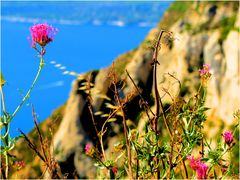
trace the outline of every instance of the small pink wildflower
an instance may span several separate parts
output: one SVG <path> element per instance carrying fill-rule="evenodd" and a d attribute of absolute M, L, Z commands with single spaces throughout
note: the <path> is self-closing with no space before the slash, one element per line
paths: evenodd
<path fill-rule="evenodd" d="M 195 160 L 193 156 L 188 156 L 187 159 L 190 160 L 190 165 L 192 169 L 196 171 L 201 163 L 200 160 L 201 159 L 197 159 Z"/>
<path fill-rule="evenodd" d="M 198 179 L 206 179 L 207 178 L 207 174 L 208 166 L 204 163 L 200 163 L 199 166 L 196 171 Z"/>
<path fill-rule="evenodd" d="M 196 159 L 195 160 L 193 156 L 188 156 L 187 159 L 190 160 L 190 165 L 193 170 L 196 171 L 198 179 L 206 179 L 207 177 L 207 173 L 208 167 L 204 162 L 203 164 L 200 160 L 200 158 Z"/>
<path fill-rule="evenodd" d="M 52 25 L 49 25 L 46 23 L 42 24 L 35 24 L 31 27 L 30 28 L 31 36 L 32 40 L 31 44 L 33 48 L 35 45 L 35 43 L 37 43 L 41 46 L 43 47 L 47 45 L 49 42 L 53 41 L 53 39 L 55 35 L 58 30 L 57 28 L 53 28 Z"/>
<path fill-rule="evenodd" d="M 19 169 L 23 168 L 25 165 L 24 161 L 22 160 L 20 161 L 15 161 L 15 166 Z"/>
<path fill-rule="evenodd" d="M 116 166 L 113 166 L 115 167 L 111 167 L 113 168 L 111 169 L 114 174 L 117 174 L 118 171 Z"/>
<path fill-rule="evenodd" d="M 201 77 L 210 77 L 211 76 L 210 69 L 210 65 L 208 64 L 204 64 L 202 69 L 199 69 L 199 73 Z"/>
<path fill-rule="evenodd" d="M 89 154 L 91 150 L 91 145 L 90 144 L 86 144 L 85 149 L 86 154 Z"/>
<path fill-rule="evenodd" d="M 223 133 L 223 137 L 225 141 L 225 142 L 227 145 L 231 145 L 231 144 L 233 141 L 233 133 L 231 131 L 227 131 Z"/>

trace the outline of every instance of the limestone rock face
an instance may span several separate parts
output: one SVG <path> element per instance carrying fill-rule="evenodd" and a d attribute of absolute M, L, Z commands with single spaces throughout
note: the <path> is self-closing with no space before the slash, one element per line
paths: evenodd
<path fill-rule="evenodd" d="M 240 52 L 239 48 L 235 47 L 239 47 L 240 39 L 239 33 L 235 31 L 231 31 L 223 45 L 223 50 L 225 57 L 224 69 L 224 73 L 222 81 L 220 84 L 221 94 L 219 107 L 217 107 L 218 113 L 221 118 L 228 124 L 232 124 L 232 120 L 233 118 L 231 113 L 229 112 L 234 111 L 235 111 L 240 108 L 240 93 L 239 95 L 240 89 Z"/>
<path fill-rule="evenodd" d="M 95 168 L 92 166 L 90 166 L 90 158 L 86 156 L 83 152 L 85 144 L 90 142 L 88 135 L 84 129 L 82 123 L 80 119 L 84 106 L 86 102 L 81 95 L 80 97 L 79 93 L 78 87 L 79 89 L 78 81 L 74 81 L 72 86 L 72 90 L 66 106 L 66 111 L 64 117 L 57 133 L 55 134 L 53 143 L 54 147 L 55 155 L 56 160 L 58 161 L 61 168 L 63 174 L 68 173 L 70 174 L 69 178 L 73 178 L 71 175 L 74 173 L 75 169 L 82 174 L 82 177 L 86 177 L 88 174 L 91 178 L 91 174 L 95 173 Z"/>
<path fill-rule="evenodd" d="M 219 84 L 221 80 L 222 75 L 222 71 L 221 69 L 223 60 L 223 56 L 221 47 L 218 42 L 219 36 L 220 38 L 220 33 L 217 31 L 216 31 L 209 35 L 209 40 L 204 49 L 204 59 L 206 64 L 210 64 L 211 66 L 211 71 L 212 75 L 210 80 L 209 81 L 208 85 L 207 94 L 206 105 L 211 108 L 212 113 L 214 113 L 213 109 L 217 108 L 219 105 L 219 101 L 220 93 Z"/>
<path fill-rule="evenodd" d="M 83 108 L 82 100 L 80 96 L 77 96 L 77 90 L 78 88 L 77 81 L 74 81 L 73 84 L 71 93 L 69 99 L 67 103 L 66 110 L 63 120 L 59 128 L 62 131 L 58 131 L 55 136 L 54 141 L 54 147 L 61 152 L 61 151 L 65 152 L 63 157 L 60 152 L 58 157 L 58 154 L 57 157 L 60 160 L 65 160 L 65 156 L 66 157 L 70 156 L 70 153 L 74 151 L 74 150 L 80 145 L 75 142 L 83 142 L 83 140 L 87 138 L 85 137 L 84 136 L 84 131 L 81 124 L 79 119 L 80 115 L 80 110 L 78 110 Z M 82 134 L 82 136 L 78 135 Z"/>
<path fill-rule="evenodd" d="M 235 48 L 239 46 L 239 32 L 231 31 L 228 35 L 222 46 L 218 43 L 220 34 L 216 30 L 210 37 L 209 41 L 206 45 L 204 51 L 205 59 L 204 57 L 206 63 L 211 65 L 213 74 L 210 80 L 208 88 L 208 92 L 206 101 L 206 105 L 211 108 L 211 114 L 213 117 L 217 117 L 223 120 L 227 125 L 231 125 L 233 117 L 233 112 L 237 110 L 240 106 L 239 107 L 240 101 L 239 91 L 240 86 L 239 81 L 240 83 L 239 56 L 239 48 Z"/>

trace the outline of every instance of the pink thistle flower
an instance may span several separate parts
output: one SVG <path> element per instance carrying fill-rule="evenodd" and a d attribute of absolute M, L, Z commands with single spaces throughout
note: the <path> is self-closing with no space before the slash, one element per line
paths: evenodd
<path fill-rule="evenodd" d="M 210 70 L 211 68 L 209 64 L 204 64 L 202 69 L 199 69 L 199 73 L 201 77 L 210 77 L 211 75 Z"/>
<path fill-rule="evenodd" d="M 53 28 L 52 25 L 49 25 L 45 23 L 43 24 L 35 24 L 31 27 L 30 28 L 31 36 L 32 40 L 31 44 L 33 48 L 35 45 L 33 44 L 37 43 L 41 46 L 43 47 L 47 45 L 50 42 L 52 42 L 55 35 L 58 30 L 57 28 Z"/>
<path fill-rule="evenodd" d="M 196 171 L 199 167 L 201 163 L 200 160 L 201 159 L 197 159 L 195 160 L 193 156 L 188 156 L 187 159 L 190 160 L 190 165 L 192 169 Z"/>
<path fill-rule="evenodd" d="M 85 149 L 86 154 L 89 154 L 91 150 L 91 145 L 90 144 L 86 144 Z"/>
<path fill-rule="evenodd" d="M 117 174 L 118 171 L 116 166 L 113 166 L 115 167 L 111 167 L 113 168 L 111 169 L 114 174 Z"/>
<path fill-rule="evenodd" d="M 193 156 L 188 156 L 187 159 L 190 160 L 190 165 L 193 170 L 196 171 L 198 179 L 206 179 L 207 177 L 207 173 L 208 167 L 204 162 L 203 164 L 200 160 L 200 158 L 196 159 L 195 160 Z"/>
<path fill-rule="evenodd" d="M 233 141 L 233 133 L 231 131 L 227 131 L 223 133 L 223 137 L 225 141 L 225 142 L 227 145 L 231 145 L 231 144 Z"/>
<path fill-rule="evenodd" d="M 200 163 L 196 171 L 198 179 L 206 179 L 207 178 L 207 174 L 208 166 L 204 163 Z"/>

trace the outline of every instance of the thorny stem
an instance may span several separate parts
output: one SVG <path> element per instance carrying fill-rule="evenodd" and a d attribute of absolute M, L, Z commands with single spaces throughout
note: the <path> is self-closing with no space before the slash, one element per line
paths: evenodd
<path fill-rule="evenodd" d="M 152 59 L 153 69 L 154 67 L 153 75 L 154 89 L 156 101 L 156 112 L 154 118 L 151 123 L 152 127 L 156 134 L 157 137 L 158 133 L 158 119 L 160 116 L 160 111 L 161 111 L 164 121 L 166 127 L 169 134 L 172 140 L 172 135 L 168 125 L 167 122 L 166 116 L 164 111 L 162 101 L 160 96 L 159 93 L 157 86 L 157 66 L 159 63 L 157 59 L 159 50 L 160 50 L 161 46 L 160 42 L 163 35 L 163 33 L 168 33 L 167 31 L 163 30 L 161 30 L 158 37 L 156 45 L 155 45 Z M 160 172 L 158 167 L 157 170 L 157 179 L 160 179 Z M 159 160 L 160 159 L 156 158 L 156 164 L 159 164 Z"/>
<path fill-rule="evenodd" d="M 34 108 L 32 105 L 32 114 L 35 125 L 39 136 L 41 148 L 43 155 L 46 161 L 47 161 L 47 157 L 44 149 L 43 140 L 40 130 L 37 124 L 37 119 Z"/>
<path fill-rule="evenodd" d="M 117 109 L 109 115 L 107 119 L 102 126 L 102 128 L 100 132 L 98 134 L 100 141 L 101 148 L 103 155 L 104 160 L 106 160 L 105 157 L 105 153 L 103 145 L 103 139 L 102 138 L 106 130 L 104 131 L 105 126 L 109 119 L 113 117 L 117 112 L 119 109 Z"/>
<path fill-rule="evenodd" d="M 173 167 L 172 158 L 173 160 L 173 153 L 174 141 L 172 141 L 171 144 L 171 151 L 169 157 L 169 170 L 168 174 L 169 172 L 168 176 L 169 174 L 168 178 L 171 179 L 171 171 Z"/>
<path fill-rule="evenodd" d="M 132 170 L 131 154 L 131 150 L 130 143 L 128 138 L 128 134 L 127 129 L 126 121 L 124 113 L 122 104 L 119 99 L 117 94 L 117 100 L 121 108 L 122 114 L 123 112 L 123 119 L 124 131 L 124 135 L 126 140 L 127 148 L 128 157 L 129 169 L 129 173 L 130 179 L 133 179 Z"/>
<path fill-rule="evenodd" d="M 136 159 L 136 175 L 135 179 L 138 179 L 139 177 L 139 160 L 136 156 L 137 161 Z M 137 157 L 139 153 L 138 149 L 137 149 L 135 144 L 133 142 L 134 149 L 135 147 L 136 155 Z"/>
<path fill-rule="evenodd" d="M 153 56 L 152 61 L 154 68 L 154 76 L 153 74 L 154 82 L 154 89 L 156 100 L 156 112 L 155 116 L 153 120 L 153 129 L 156 133 L 156 134 L 158 133 L 157 126 L 159 116 L 160 112 L 161 110 L 161 112 L 163 116 L 164 122 L 168 132 L 172 140 L 172 134 L 168 125 L 165 113 L 163 106 L 162 101 L 160 97 L 159 92 L 157 86 L 157 66 L 159 63 L 157 59 L 159 50 L 160 50 L 161 46 L 160 41 L 162 37 L 163 33 L 170 33 L 164 30 L 161 30 L 159 34 L 157 42 L 154 48 Z M 159 110 L 160 108 L 160 111 Z"/>
<path fill-rule="evenodd" d="M 94 158 L 99 162 L 107 169 L 109 169 L 109 166 L 108 166 L 97 156 L 92 157 Z"/>
<path fill-rule="evenodd" d="M 126 71 L 126 72 L 128 76 L 133 84 L 138 93 L 138 94 L 143 101 L 144 104 L 147 109 L 148 110 L 150 111 L 152 115 L 154 115 L 153 111 L 151 109 L 148 105 L 148 104 L 144 99 L 142 96 L 140 91 L 136 84 L 132 78 L 127 70 Z M 148 111 L 147 110 L 146 112 L 149 117 Z"/>
<path fill-rule="evenodd" d="M 87 98 L 87 105 L 90 113 L 93 126 L 96 134 L 96 139 L 97 137 L 98 143 L 102 144 L 101 143 L 101 141 L 98 135 L 99 133 L 97 127 L 97 122 L 96 124 L 95 119 L 94 117 L 92 104 L 91 93 L 91 85 L 90 78 L 89 77 L 88 82 L 87 91 L 88 89 Z M 102 149 L 102 146 L 101 148 L 103 155 L 104 153 Z M 97 146 L 99 147 L 98 144 Z"/>
<path fill-rule="evenodd" d="M 136 166 L 136 179 L 138 179 L 139 175 L 138 170 L 139 172 L 139 159 L 137 159 Z"/>
<path fill-rule="evenodd" d="M 186 165 L 183 159 L 182 158 L 182 162 L 184 169 L 185 174 L 185 178 L 188 179 L 188 174 Z"/>
<path fill-rule="evenodd" d="M 196 102 L 196 106 L 195 107 L 197 108 L 199 105 L 199 103 L 200 103 L 200 107 L 205 103 L 206 93 L 207 89 L 202 83 L 201 81 L 201 83 L 198 90 L 197 96 L 196 98 L 197 98 Z M 204 145 L 203 138 L 202 136 L 201 145 L 201 149 L 200 153 L 203 159 L 204 155 Z M 203 88 L 203 95 L 202 98 L 200 92 L 202 88 L 202 86 Z M 200 131 L 202 131 L 202 127 L 200 127 Z M 199 100 L 199 97 L 198 96 L 200 96 L 200 98 Z M 200 99 L 201 100 L 200 102 L 199 101 Z M 196 111 L 196 109 L 194 110 Z"/>
<path fill-rule="evenodd" d="M 204 158 L 204 144 L 203 139 L 202 137 L 201 144 L 201 150 L 200 155 L 201 153 L 202 158 Z"/>
<path fill-rule="evenodd" d="M 160 104 L 159 103 L 159 99 L 160 99 L 157 87 L 157 74 L 156 76 L 157 72 L 157 66 L 156 64 L 157 62 L 154 58 L 154 77 L 153 75 L 154 81 L 154 89 L 156 100 L 156 111 L 155 116 L 153 120 L 152 127 L 153 129 L 156 133 L 157 135 L 157 121 L 159 117 L 160 112 L 159 109 Z"/>
<path fill-rule="evenodd" d="M 201 107 L 205 102 L 206 94 L 207 89 L 205 86 L 203 90 L 203 95 L 201 103 Z M 202 139 L 202 143 L 201 141 L 202 145 L 201 143 L 202 148 L 201 151 L 202 159 L 204 156 L 204 145 L 203 136 Z M 202 132 L 202 127 L 201 130 Z"/>
<path fill-rule="evenodd" d="M 188 179 L 188 174 L 184 159 L 184 156 L 181 155 L 181 153 L 183 146 L 181 146 L 180 150 L 176 145 L 176 147 L 178 151 L 178 153 L 173 164 L 179 164 L 179 162 L 182 162 L 182 164 L 184 168 L 185 178 Z M 180 159 L 177 163 L 177 160 L 180 155 Z"/>
<path fill-rule="evenodd" d="M 94 116 L 92 106 L 90 102 L 90 97 L 87 99 L 89 99 L 88 102 L 88 108 L 91 115 L 91 119 L 93 124 L 96 135 L 96 137 L 97 137 L 100 143 L 100 141 L 98 137 L 98 135 L 97 125 L 94 119 Z"/>
<path fill-rule="evenodd" d="M 46 163 L 46 160 L 45 159 L 37 149 L 36 145 L 34 145 L 31 141 L 26 135 L 25 133 L 24 133 L 20 130 L 19 130 L 22 135 L 23 135 L 25 140 L 28 144 L 30 148 L 34 151 L 43 162 Z"/>
<path fill-rule="evenodd" d="M 161 99 L 159 95 L 159 93 L 157 87 L 157 65 L 159 62 L 157 61 L 158 51 L 160 43 L 160 41 L 164 31 L 161 31 L 159 35 L 157 43 L 154 49 L 153 58 L 154 73 L 153 77 L 154 85 L 154 89 L 156 100 L 156 111 L 155 116 L 152 122 L 152 127 L 156 134 L 156 138 L 158 134 L 157 126 L 157 122 L 159 117 L 159 99 Z M 160 171 L 158 167 L 157 170 L 157 179 L 160 179 Z M 156 164 L 160 163 L 159 162 L 159 160 L 157 157 L 156 159 Z"/>
<path fill-rule="evenodd" d="M 130 179 L 133 179 L 132 168 L 131 153 L 131 147 L 128 137 L 128 132 L 127 128 L 126 119 L 124 113 L 123 105 L 120 100 L 119 98 L 119 94 L 116 86 L 116 81 L 114 78 L 113 82 L 115 95 L 115 98 L 119 106 L 122 113 L 123 121 L 124 130 L 124 134 L 126 142 L 127 148 L 128 159 L 129 169 L 129 173 Z"/>
<path fill-rule="evenodd" d="M 51 178 L 54 179 L 60 179 L 61 177 L 58 173 L 54 162 L 55 162 L 53 158 L 52 160 L 50 153 L 49 156 L 50 156 L 48 159 L 45 153 L 45 150 L 42 143 L 44 141 L 40 141 L 41 145 L 43 149 L 42 150 L 44 155 L 43 155 L 38 151 L 37 146 L 33 143 L 31 141 L 26 135 L 25 133 L 24 133 L 20 130 L 19 130 L 22 135 L 24 136 L 24 140 L 28 143 L 28 145 L 38 156 L 45 164 L 46 165 L 50 172 Z M 36 122 L 34 121 L 35 124 L 38 132 L 38 135 L 42 137 L 41 132 L 40 133 L 39 128 L 38 126 Z"/>
<path fill-rule="evenodd" d="M 2 100 L 2 103 L 3 113 L 6 114 L 6 110 L 5 103 L 4 94 L 2 89 L 2 85 L 1 84 L 0 88 Z"/>

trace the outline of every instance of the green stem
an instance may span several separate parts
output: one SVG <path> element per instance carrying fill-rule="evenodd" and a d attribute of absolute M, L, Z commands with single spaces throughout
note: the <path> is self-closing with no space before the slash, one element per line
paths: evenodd
<path fill-rule="evenodd" d="M 27 93 L 22 100 L 22 101 L 18 106 L 12 115 L 10 119 L 10 121 L 13 119 L 24 103 L 25 101 L 29 99 L 30 95 L 30 94 L 36 83 L 42 70 L 42 68 L 44 65 L 44 61 L 42 56 L 41 55 L 40 62 L 40 63 L 38 71 L 36 76 L 32 84 Z"/>
<path fill-rule="evenodd" d="M 5 105 L 4 94 L 2 88 L 2 86 L 0 86 L 1 95 L 2 99 L 2 103 L 3 113 L 6 114 L 6 109 Z"/>
<path fill-rule="evenodd" d="M 2 138 L 5 147 L 8 147 L 9 143 L 9 130 L 8 132 L 9 128 L 8 118 L 7 116 L 5 103 L 4 94 L 2 89 L 2 85 L 0 88 L 2 100 L 2 105 L 4 120 L 5 132 L 3 140 Z M 8 176 L 9 162 L 7 151 L 6 149 L 4 152 L 5 161 L 6 165 L 5 172 L 5 177 L 7 180 Z"/>
<path fill-rule="evenodd" d="M 9 165 L 9 161 L 7 151 L 4 152 L 6 166 L 5 172 L 5 176 L 7 180 L 8 178 L 8 173 Z"/>
<path fill-rule="evenodd" d="M 201 103 L 202 106 L 205 102 L 206 98 L 207 87 L 204 87 L 203 92 L 202 103 L 201 101 L 202 105 Z"/>

